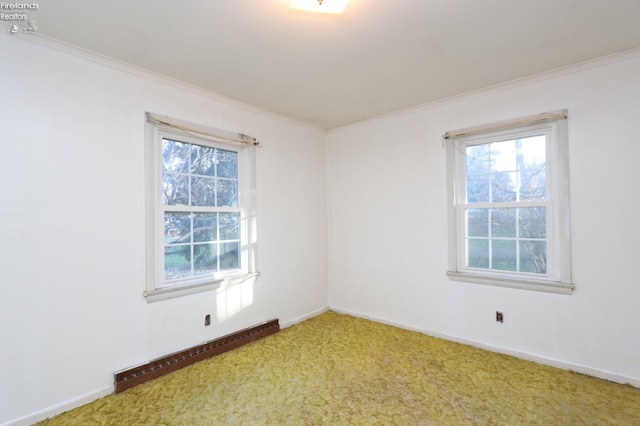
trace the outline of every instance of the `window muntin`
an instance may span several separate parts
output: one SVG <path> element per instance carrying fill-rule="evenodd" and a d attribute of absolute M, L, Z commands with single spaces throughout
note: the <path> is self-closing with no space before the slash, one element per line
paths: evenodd
<path fill-rule="evenodd" d="M 565 114 L 551 114 L 538 123 L 538 115 L 530 123 L 528 119 L 513 120 L 511 125 L 498 124 L 479 127 L 470 131 L 450 132 L 446 134 L 449 206 L 449 269 L 447 274 L 451 280 L 570 294 L 575 286 L 571 283 L 568 145 L 566 121 Z"/>

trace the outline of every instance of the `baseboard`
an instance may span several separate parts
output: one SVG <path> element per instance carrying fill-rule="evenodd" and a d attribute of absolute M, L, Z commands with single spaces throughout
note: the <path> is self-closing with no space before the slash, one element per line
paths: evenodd
<path fill-rule="evenodd" d="M 349 315 L 377 322 L 420 333 L 434 337 L 467 345 L 494 352 L 512 356 L 537 363 L 575 372 L 622 384 L 628 384 L 635 387 L 640 388 L 640 378 L 635 378 L 622 375 L 608 371 L 594 368 L 579 364 L 571 363 L 565 361 L 511 349 L 444 333 L 436 332 L 431 330 L 419 328 L 402 323 L 388 320 L 340 308 L 330 307 L 332 311 Z"/>
<path fill-rule="evenodd" d="M 225 336 L 155 360 L 140 366 L 115 373 L 115 382 L 113 386 L 97 390 L 46 408 L 22 417 L 0 424 L 0 426 L 27 426 L 89 403 L 111 394 L 120 392 L 183 367 L 239 347 L 280 331 L 279 321 L 275 319 Z"/>
<path fill-rule="evenodd" d="M 365 319 L 384 324 L 415 332 L 423 333 L 423 329 L 418 328 L 405 323 L 394 321 L 388 320 L 378 317 L 366 315 L 361 313 L 342 308 L 330 307 L 331 311 L 360 318 Z"/>
<path fill-rule="evenodd" d="M 280 331 L 279 321 L 275 319 L 225 336 L 154 360 L 139 366 L 120 371 L 114 374 L 114 380 L 115 392 L 118 393 L 143 383 L 162 376 L 197 362 L 231 350 Z"/>
<path fill-rule="evenodd" d="M 306 314 L 297 317 L 291 320 L 282 323 L 281 327 L 286 328 L 299 323 L 317 316 L 327 312 L 330 310 L 328 306 L 318 309 Z"/>
<path fill-rule="evenodd" d="M 594 368 L 579 364 L 571 363 L 553 358 L 538 355 L 511 349 L 463 338 L 453 335 L 425 330 L 420 331 L 427 335 L 471 346 L 490 351 L 512 356 L 537 363 L 575 372 L 621 384 L 628 384 L 634 387 L 640 388 L 640 379 L 630 377 L 604 370 Z"/>
<path fill-rule="evenodd" d="M 46 408 L 22 417 L 1 424 L 0 426 L 28 426 L 54 416 L 84 405 L 106 396 L 112 394 L 114 390 L 112 386 L 97 390 Z"/>

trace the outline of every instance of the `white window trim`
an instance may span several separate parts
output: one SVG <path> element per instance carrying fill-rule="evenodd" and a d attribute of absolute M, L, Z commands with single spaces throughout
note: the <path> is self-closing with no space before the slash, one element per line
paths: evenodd
<path fill-rule="evenodd" d="M 514 120 L 511 126 L 507 123 L 479 127 L 477 131 L 456 132 L 461 136 L 450 137 L 448 132 L 445 136 L 446 142 L 447 170 L 449 257 L 449 268 L 447 275 L 451 280 L 464 282 L 564 294 L 571 294 L 576 287 L 571 280 L 571 262 L 568 137 L 566 112 L 556 118 L 547 119 L 541 122 L 532 120 L 527 125 L 527 119 Z M 460 206 L 466 193 L 465 182 L 465 171 L 461 169 L 464 146 L 496 139 L 506 140 L 529 134 L 533 131 L 547 134 L 547 192 L 549 196 L 547 202 L 549 219 L 547 226 L 547 233 L 549 273 L 545 275 L 484 270 L 465 267 L 464 232 L 465 228 L 463 211 Z"/>
<path fill-rule="evenodd" d="M 214 139 L 213 135 L 225 134 L 223 130 L 212 129 L 175 120 L 181 125 L 186 123 L 185 130 L 156 121 L 154 115 L 148 113 L 145 128 L 145 160 L 146 258 L 146 271 L 144 296 L 148 303 L 217 289 L 224 284 L 230 284 L 256 278 L 259 274 L 257 268 L 256 245 L 257 241 L 256 228 L 255 187 L 255 153 L 258 143 L 233 140 L 224 140 Z M 161 151 L 161 142 L 163 137 L 191 143 L 215 147 L 238 152 L 239 175 L 238 206 L 241 211 L 241 269 L 219 273 L 213 276 L 189 280 L 173 285 L 163 285 L 164 232 L 163 226 L 164 222 L 160 196 L 160 187 L 162 180 L 162 169 L 160 165 Z"/>

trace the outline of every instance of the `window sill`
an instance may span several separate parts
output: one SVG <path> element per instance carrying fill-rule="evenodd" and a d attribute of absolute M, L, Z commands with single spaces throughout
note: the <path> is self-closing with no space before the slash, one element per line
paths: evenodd
<path fill-rule="evenodd" d="M 232 285 L 238 283 L 257 277 L 260 273 L 244 273 L 195 284 L 161 288 L 154 290 L 144 292 L 144 296 L 148 304 L 149 303 L 184 296 L 209 291 L 214 290 L 221 287 L 223 284 L 228 283 Z"/>
<path fill-rule="evenodd" d="M 522 279 L 506 277 L 499 277 L 484 275 L 480 275 L 462 272 L 448 271 L 447 274 L 450 280 L 469 283 L 489 285 L 502 287 L 545 292 L 560 294 L 571 294 L 575 288 L 575 284 L 552 281 L 529 279 Z"/>

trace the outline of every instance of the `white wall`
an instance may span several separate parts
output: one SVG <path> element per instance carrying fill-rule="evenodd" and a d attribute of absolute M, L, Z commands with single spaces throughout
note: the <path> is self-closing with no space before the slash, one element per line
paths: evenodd
<path fill-rule="evenodd" d="M 640 139 L 638 129 L 640 114 L 640 53 L 636 52 L 571 70 L 489 90 L 365 122 L 331 130 L 328 135 L 329 270 L 330 304 L 332 308 L 475 344 L 640 386 L 640 280 L 637 267 L 640 253 L 640 166 Z M 444 275 L 447 268 L 447 214 L 445 154 L 441 135 L 447 131 L 566 108 L 569 113 L 570 161 L 572 224 L 573 278 L 577 288 L 571 296 L 453 282 Z M 496 310 L 504 312 L 505 323 L 499 325 L 495 320 Z"/>
<path fill-rule="evenodd" d="M 0 96 L 0 268 L 2 272 L 0 304 L 0 423 L 24 423 L 111 392 L 114 372 L 273 318 L 286 325 L 327 308 L 327 259 L 325 131 L 261 112 L 249 107 L 233 106 L 175 85 L 129 73 L 4 34 L 0 36 L 2 90 Z M 260 278 L 252 285 L 204 293 L 148 304 L 144 300 L 144 205 L 143 134 L 145 110 L 201 124 L 256 135 L 265 145 L 258 151 L 257 192 Z M 204 328 L 204 314 L 212 314 L 213 324 Z"/>

